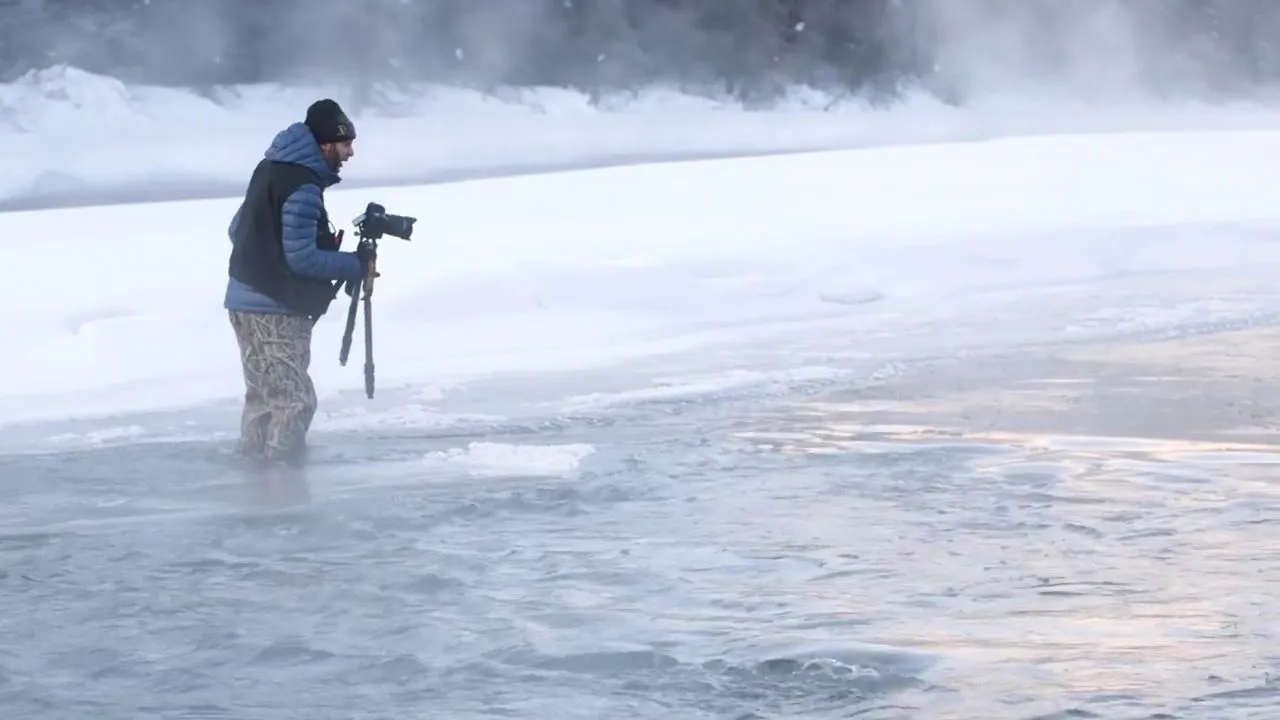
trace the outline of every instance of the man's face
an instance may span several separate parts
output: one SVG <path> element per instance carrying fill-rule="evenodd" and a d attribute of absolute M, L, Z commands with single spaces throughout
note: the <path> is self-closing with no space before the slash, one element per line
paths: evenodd
<path fill-rule="evenodd" d="M 354 155 L 353 141 L 348 141 L 337 143 L 328 143 L 321 146 L 322 153 L 325 158 L 328 165 L 335 173 L 339 173 L 343 164 Z"/>

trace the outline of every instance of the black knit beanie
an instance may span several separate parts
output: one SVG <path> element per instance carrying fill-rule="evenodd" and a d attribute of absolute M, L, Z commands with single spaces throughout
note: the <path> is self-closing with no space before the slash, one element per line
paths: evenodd
<path fill-rule="evenodd" d="M 308 127 L 319 144 L 350 141 L 356 139 L 356 132 L 353 124 L 340 107 L 334 100 L 326 98 L 316 101 L 307 110 L 305 123 Z"/>

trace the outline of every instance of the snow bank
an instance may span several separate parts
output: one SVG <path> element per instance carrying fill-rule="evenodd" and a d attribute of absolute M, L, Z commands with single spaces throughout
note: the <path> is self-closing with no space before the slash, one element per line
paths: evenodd
<path fill-rule="evenodd" d="M 5 171 L 0 174 L 0 210 L 82 202 L 133 201 L 162 198 L 230 196 L 241 191 L 248 172 L 278 129 L 301 116 L 306 106 L 318 97 L 331 96 L 342 102 L 356 121 L 361 136 L 356 159 L 344 170 L 346 187 L 425 182 L 465 174 L 488 174 L 633 161 L 979 139 L 1017 134 L 1121 130 L 1255 128 L 1280 126 L 1280 110 L 1262 106 L 1157 105 L 1143 101 L 1102 106 L 1056 97 L 991 98 L 957 109 L 926 96 L 909 96 L 889 107 L 875 107 L 800 89 L 772 110 L 751 112 L 729 102 L 658 90 L 594 100 L 583 93 L 556 89 L 499 89 L 490 94 L 437 86 L 398 88 L 377 85 L 359 97 L 350 88 L 262 86 L 218 88 L 203 92 L 131 85 L 64 66 L 33 72 L 0 88 L 0 143 L 4 148 Z"/>
<path fill-rule="evenodd" d="M 1032 288 L 1046 282 L 1172 269 L 1261 268 L 1280 259 L 1274 223 L 1280 216 L 1271 180 L 1280 161 L 1280 131 L 1046 137 L 627 167 L 377 190 L 388 209 L 421 217 L 413 243 L 386 240 L 375 305 L 379 386 L 459 386 L 494 374 L 575 370 L 661 353 L 683 353 L 724 341 L 790 352 L 773 332 L 787 323 L 829 323 L 816 332 L 840 346 L 868 310 L 885 305 L 905 323 L 923 323 L 973 290 Z M 0 422 L 173 407 L 240 396 L 238 356 L 221 304 L 229 242 L 224 232 L 237 200 L 219 199 L 0 214 L 0 238 L 21 239 L 5 247 L 10 303 L 0 307 L 0 328 L 11 341 L 0 357 Z M 359 335 L 350 367 L 336 363 L 346 306 L 344 295 L 316 328 L 314 374 L 323 395 L 362 388 Z M 360 211 L 371 193 L 342 189 L 328 197 L 333 218 L 344 223 Z M 844 303 L 850 297 L 865 298 L 871 306 Z M 386 400 L 374 399 L 369 410 L 385 409 Z"/>

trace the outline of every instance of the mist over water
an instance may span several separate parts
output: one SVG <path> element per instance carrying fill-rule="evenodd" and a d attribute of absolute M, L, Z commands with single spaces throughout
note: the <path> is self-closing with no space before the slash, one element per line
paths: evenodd
<path fill-rule="evenodd" d="M 1088 97 L 1136 96 L 1250 99 L 1273 87 L 1280 72 L 1280 54 L 1272 40 L 1280 26 L 1280 5 L 1266 0 L 895 0 L 742 0 L 726 4 L 685 0 L 315 0 L 0 0 L 0 79 L 11 81 L 34 69 L 65 65 L 135 83 L 187 87 L 274 82 L 337 82 L 353 85 L 378 81 L 459 85 L 483 89 L 499 86 L 562 86 L 594 93 L 662 86 L 765 103 L 796 84 L 876 99 L 890 98 L 904 90 L 925 90 L 957 103 L 986 92 L 1053 91 Z"/>

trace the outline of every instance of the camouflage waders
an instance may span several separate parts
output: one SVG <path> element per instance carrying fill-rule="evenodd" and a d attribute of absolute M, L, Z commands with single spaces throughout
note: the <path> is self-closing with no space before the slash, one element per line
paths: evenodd
<path fill-rule="evenodd" d="M 248 456 L 299 462 L 305 453 L 306 436 L 315 413 L 317 402 L 314 386 L 308 372 L 313 319 L 305 316 L 295 315 L 228 311 L 239 346 L 245 385 L 245 402 L 242 414 L 239 452 Z"/>

